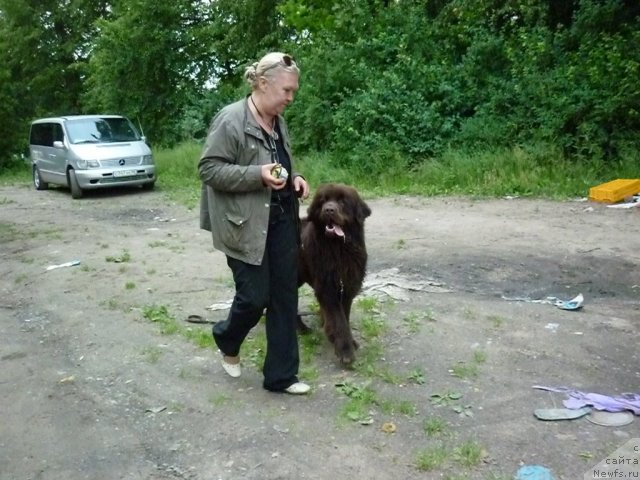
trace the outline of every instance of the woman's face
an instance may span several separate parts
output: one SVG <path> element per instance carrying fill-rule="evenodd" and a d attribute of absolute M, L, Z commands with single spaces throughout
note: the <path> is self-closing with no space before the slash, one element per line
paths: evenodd
<path fill-rule="evenodd" d="M 298 74 L 296 73 L 279 70 L 273 74 L 270 78 L 263 77 L 262 89 L 263 91 L 263 102 L 265 113 L 272 115 L 278 115 L 283 113 L 287 105 L 292 102 L 299 87 L 298 80 Z"/>

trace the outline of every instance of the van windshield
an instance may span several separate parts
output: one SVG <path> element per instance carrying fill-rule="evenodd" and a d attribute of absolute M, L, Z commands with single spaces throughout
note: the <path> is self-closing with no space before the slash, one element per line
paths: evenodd
<path fill-rule="evenodd" d="M 72 144 L 87 143 L 106 143 L 136 141 L 141 139 L 135 128 L 128 119 L 121 117 L 119 118 L 91 118 L 75 119 L 69 120 L 66 124 L 69 140 Z"/>

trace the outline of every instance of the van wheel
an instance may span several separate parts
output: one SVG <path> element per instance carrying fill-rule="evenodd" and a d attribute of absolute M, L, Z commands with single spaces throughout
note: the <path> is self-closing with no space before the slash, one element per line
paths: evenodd
<path fill-rule="evenodd" d="M 34 165 L 32 170 L 33 178 L 33 183 L 36 190 L 47 190 L 48 188 L 48 183 L 43 181 L 40 174 L 39 169 Z"/>
<path fill-rule="evenodd" d="M 155 183 L 156 182 L 151 182 L 142 185 L 142 189 L 145 190 L 149 191 L 154 189 Z"/>
<path fill-rule="evenodd" d="M 78 183 L 77 176 L 76 178 L 75 170 L 71 169 L 68 172 L 68 180 L 72 198 L 77 199 L 82 198 L 83 192 Z"/>

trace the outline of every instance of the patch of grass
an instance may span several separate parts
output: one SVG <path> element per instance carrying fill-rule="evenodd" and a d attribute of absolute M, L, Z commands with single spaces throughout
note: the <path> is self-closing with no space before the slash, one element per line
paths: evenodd
<path fill-rule="evenodd" d="M 108 262 L 113 263 L 124 263 L 129 262 L 131 261 L 131 257 L 130 253 L 126 250 L 125 250 L 119 255 L 112 256 L 108 256 L 104 259 Z"/>
<path fill-rule="evenodd" d="M 198 159 L 202 150 L 202 144 L 195 141 L 182 143 L 170 149 L 158 147 L 154 149 L 154 157 L 159 178 L 163 179 L 159 186 L 166 195 L 172 200 L 182 204 L 191 210 L 199 204 L 200 196 L 200 182 L 193 159 Z"/>
<path fill-rule="evenodd" d="M 450 368 L 449 372 L 452 376 L 463 379 L 474 379 L 478 377 L 479 373 L 477 364 L 473 363 L 469 363 L 462 361 L 460 361 Z"/>
<path fill-rule="evenodd" d="M 214 344 L 210 329 L 204 329 L 194 328 L 190 325 L 185 325 L 177 321 L 174 316 L 170 314 L 166 306 L 162 305 L 150 305 L 142 308 L 143 317 L 159 326 L 161 335 L 179 335 L 188 340 L 192 343 L 201 348 L 211 348 Z"/>
<path fill-rule="evenodd" d="M 18 284 L 24 283 L 27 280 L 28 276 L 24 273 L 20 273 L 22 274 L 17 275 L 15 279 L 15 283 Z"/>
<path fill-rule="evenodd" d="M 395 248 L 400 250 L 406 248 L 407 244 L 405 240 L 401 239 L 400 239 L 395 242 L 394 247 Z"/>
<path fill-rule="evenodd" d="M 457 463 L 465 467 L 470 468 L 481 464 L 487 456 L 486 450 L 475 440 L 467 440 L 454 450 L 454 457 Z"/>
<path fill-rule="evenodd" d="M 411 371 L 407 377 L 407 379 L 411 382 L 416 384 L 421 385 L 425 383 L 425 379 L 424 374 L 421 369 L 413 369 L 415 370 Z"/>
<path fill-rule="evenodd" d="M 17 203 L 15 201 L 7 198 L 8 197 L 2 197 L 4 198 L 0 198 L 0 205 L 8 205 L 13 203 Z"/>
<path fill-rule="evenodd" d="M 143 316 L 160 327 L 160 332 L 165 335 L 169 335 L 177 333 L 180 331 L 180 326 L 174 317 L 170 315 L 165 305 L 158 306 L 155 305 L 151 306 L 143 307 Z"/>
<path fill-rule="evenodd" d="M 463 151 L 452 149 L 444 152 L 432 161 L 419 162 L 416 168 L 403 168 L 408 160 L 401 156 L 385 161 L 384 168 L 393 168 L 395 175 L 372 175 L 370 169 L 349 168 L 344 165 L 342 158 L 335 158 L 328 152 L 315 152 L 297 157 L 297 167 L 312 185 L 328 182 L 341 182 L 357 185 L 361 193 L 386 196 L 399 194 L 432 196 L 440 194 L 453 195 L 457 194 L 496 197 L 515 195 L 565 199 L 584 195 L 585 185 L 598 185 L 602 180 L 600 172 L 606 171 L 609 178 L 634 178 L 627 176 L 637 171 L 637 155 L 628 155 L 618 162 L 604 164 L 601 159 L 578 162 L 573 159 L 566 161 L 558 161 L 563 156 L 552 147 L 532 145 L 528 147 L 492 148 L 482 151 Z M 189 140 L 170 148 L 155 147 L 154 153 L 158 174 L 162 180 L 157 187 L 171 199 L 191 209 L 198 207 L 200 191 L 200 182 L 193 162 L 202 152 L 202 141 Z M 28 183 L 30 175 L 28 169 L 24 169 L 23 176 Z"/>
<path fill-rule="evenodd" d="M 491 323 L 494 328 L 499 328 L 503 326 L 505 324 L 506 318 L 499 315 L 488 315 L 487 320 Z"/>
<path fill-rule="evenodd" d="M 577 455 L 581 458 L 586 461 L 590 461 L 593 459 L 594 455 L 590 452 L 584 451 L 585 452 L 581 452 Z"/>
<path fill-rule="evenodd" d="M 364 339 L 369 340 L 380 337 L 384 333 L 388 331 L 388 327 L 383 319 L 377 316 L 367 315 L 362 318 L 360 322 L 360 332 Z"/>
<path fill-rule="evenodd" d="M 162 349 L 156 346 L 149 346 L 151 347 L 146 347 L 142 350 L 142 354 L 147 362 L 155 364 L 159 361 L 163 353 Z"/>
<path fill-rule="evenodd" d="M 26 188 L 33 188 L 31 183 L 32 177 L 32 171 L 28 159 L 24 158 L 18 158 L 18 156 L 14 156 L 11 159 L 9 164 L 5 164 L 0 170 L 0 185 L 20 185 Z"/>
<path fill-rule="evenodd" d="M 372 406 L 378 403 L 375 391 L 370 386 L 369 382 L 361 385 L 357 385 L 349 382 L 345 382 L 336 385 L 337 390 L 347 396 L 349 400 L 341 409 L 340 418 L 354 422 L 368 422 L 371 417 L 371 410 Z"/>
<path fill-rule="evenodd" d="M 376 371 L 374 375 L 370 375 L 370 377 L 376 377 L 380 379 L 384 382 L 388 384 L 395 385 L 400 385 L 404 383 L 405 379 L 402 375 L 397 374 L 387 367 L 382 367 L 378 366 Z"/>
<path fill-rule="evenodd" d="M 430 416 L 424 420 L 423 425 L 423 430 L 427 436 L 432 437 L 441 435 L 445 433 L 448 425 L 446 421 L 439 417 L 434 416 Z"/>
<path fill-rule="evenodd" d="M 241 347 L 240 354 L 243 361 L 253 365 L 258 371 L 262 368 L 265 358 L 267 345 L 266 334 L 263 329 L 254 329 L 252 333 L 246 338 Z"/>
<path fill-rule="evenodd" d="M 299 336 L 300 353 L 301 363 L 307 365 L 311 363 L 317 354 L 319 348 L 323 343 L 323 333 L 318 330 L 312 330 L 311 332 Z"/>
<path fill-rule="evenodd" d="M 377 371 L 376 364 L 383 354 L 383 346 L 376 342 L 373 342 L 363 346 L 358 350 L 356 360 L 353 365 L 353 369 L 357 372 L 367 377 L 373 377 L 377 376 Z"/>
<path fill-rule="evenodd" d="M 125 283 L 125 289 L 128 290 L 132 290 L 136 288 L 136 286 L 135 282 L 129 281 Z"/>
<path fill-rule="evenodd" d="M 410 417 L 416 416 L 418 412 L 417 406 L 412 402 L 405 400 L 386 400 L 380 402 L 380 407 L 384 413 L 390 415 L 399 414 L 404 415 Z"/>
<path fill-rule="evenodd" d="M 210 328 L 203 329 L 201 328 L 185 327 L 182 332 L 183 336 L 192 342 L 192 343 L 201 348 L 213 348 L 215 343 Z"/>
<path fill-rule="evenodd" d="M 167 246 L 167 242 L 163 241 L 155 240 L 157 241 L 152 241 L 148 243 L 148 246 L 151 248 L 156 248 L 163 247 Z"/>
<path fill-rule="evenodd" d="M 108 310 L 117 310 L 120 308 L 120 304 L 117 298 L 113 297 L 109 299 L 101 302 L 101 305 L 105 306 Z"/>
<path fill-rule="evenodd" d="M 356 300 L 356 305 L 363 313 L 368 314 L 380 314 L 379 307 L 379 301 L 377 298 L 368 296 L 359 296 Z"/>
<path fill-rule="evenodd" d="M 475 363 L 479 364 L 483 364 L 486 362 L 487 358 L 487 353 L 483 350 L 476 349 L 474 352 L 473 358 Z"/>
<path fill-rule="evenodd" d="M 436 445 L 419 451 L 416 456 L 415 465 L 418 470 L 423 471 L 431 471 L 444 465 L 449 458 L 450 454 L 445 446 L 441 445 Z"/>
<path fill-rule="evenodd" d="M 299 377 L 304 380 L 311 382 L 316 381 L 320 376 L 318 369 L 310 365 L 302 365 L 299 370 Z"/>

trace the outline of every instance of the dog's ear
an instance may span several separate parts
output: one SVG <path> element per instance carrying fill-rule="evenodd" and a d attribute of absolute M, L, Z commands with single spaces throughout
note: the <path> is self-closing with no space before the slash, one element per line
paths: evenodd
<path fill-rule="evenodd" d="M 372 212 L 370 208 L 367 203 L 363 200 L 362 199 L 358 199 L 357 206 L 357 218 L 360 223 L 364 223 L 365 219 L 370 216 Z"/>

